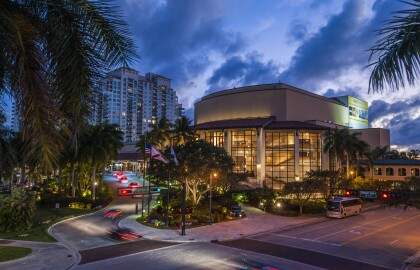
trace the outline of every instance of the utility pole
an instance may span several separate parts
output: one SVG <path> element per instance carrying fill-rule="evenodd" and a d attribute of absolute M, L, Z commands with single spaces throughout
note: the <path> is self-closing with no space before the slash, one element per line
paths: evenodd
<path fill-rule="evenodd" d="M 183 183 L 182 186 L 182 218 L 181 235 L 186 235 L 185 230 L 185 223 L 186 205 L 186 183 Z"/>

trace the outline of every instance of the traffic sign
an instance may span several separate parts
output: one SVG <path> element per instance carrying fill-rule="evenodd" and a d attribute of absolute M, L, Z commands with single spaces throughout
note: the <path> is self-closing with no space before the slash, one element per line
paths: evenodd
<path fill-rule="evenodd" d="M 365 191 L 361 190 L 360 193 L 360 198 L 372 199 L 376 199 L 377 197 L 377 193 L 374 191 Z"/>

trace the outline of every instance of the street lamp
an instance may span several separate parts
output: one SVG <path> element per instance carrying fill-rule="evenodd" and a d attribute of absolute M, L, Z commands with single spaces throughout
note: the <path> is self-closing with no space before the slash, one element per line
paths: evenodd
<path fill-rule="evenodd" d="M 99 183 L 95 181 L 94 184 L 94 191 L 93 198 L 95 201 L 96 197 L 96 188 L 98 184 Z"/>
<path fill-rule="evenodd" d="M 212 225 L 212 179 L 213 177 L 217 177 L 217 173 L 211 173 L 210 176 L 210 192 L 209 196 L 210 202 L 210 214 L 209 225 Z"/>

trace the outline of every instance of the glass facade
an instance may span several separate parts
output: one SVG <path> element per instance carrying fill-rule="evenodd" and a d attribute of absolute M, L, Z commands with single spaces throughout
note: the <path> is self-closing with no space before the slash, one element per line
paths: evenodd
<path fill-rule="evenodd" d="M 234 171 L 240 173 L 252 173 L 256 174 L 256 167 L 257 145 L 256 141 L 257 137 L 255 130 L 237 130 L 231 132 L 231 155 L 235 164 Z"/>
<path fill-rule="evenodd" d="M 271 188 L 276 189 L 281 189 L 284 183 L 295 180 L 295 161 L 294 146 L 295 148 L 294 139 L 294 132 L 275 132 L 267 131 L 265 134 L 265 158 L 266 180 L 266 185 Z"/>
<path fill-rule="evenodd" d="M 205 141 L 217 147 L 224 147 L 224 135 L 223 131 L 206 131 L 205 134 Z"/>
<path fill-rule="evenodd" d="M 299 171 L 301 177 L 305 177 L 307 172 L 311 170 L 317 170 L 321 169 L 321 136 L 319 133 L 299 132 Z"/>

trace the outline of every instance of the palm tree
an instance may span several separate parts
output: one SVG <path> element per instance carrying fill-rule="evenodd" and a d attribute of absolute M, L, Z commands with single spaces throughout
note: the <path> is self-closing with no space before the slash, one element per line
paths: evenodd
<path fill-rule="evenodd" d="M 9 89 L 17 104 L 22 123 L 22 132 L 25 139 L 25 152 L 34 157 L 45 169 L 57 164 L 62 143 L 58 130 L 68 127 L 72 147 L 77 148 L 79 134 L 82 130 L 80 123 L 86 123 L 89 116 L 95 86 L 104 70 L 123 65 L 127 65 L 137 58 L 135 45 L 127 26 L 121 18 L 118 6 L 109 1 L 31 0 L 24 1 L 4 0 L 0 2 L 0 64 L 0 92 Z"/>
<path fill-rule="evenodd" d="M 0 111 L 0 182 L 3 182 L 3 177 L 11 176 L 9 183 L 11 184 L 13 180 L 13 170 L 17 163 L 16 154 L 13 147 L 12 136 L 13 135 L 4 125 L 6 119 L 4 115 Z"/>
<path fill-rule="evenodd" d="M 175 126 L 173 132 L 174 133 L 173 137 L 174 141 L 174 144 L 178 145 L 182 145 L 186 143 L 188 141 L 194 138 L 195 132 L 195 131 L 192 125 L 192 120 L 191 120 L 185 116 L 176 119 Z"/>
<path fill-rule="evenodd" d="M 118 125 L 106 122 L 98 125 L 90 126 L 87 138 L 85 143 L 84 154 L 91 160 L 92 166 L 91 186 L 92 192 L 92 198 L 95 199 L 95 193 L 96 189 L 95 186 L 96 170 L 99 161 L 105 163 L 111 156 L 115 156 L 118 150 L 123 146 L 122 142 L 123 138 L 123 133 L 118 129 Z"/>
<path fill-rule="evenodd" d="M 363 155 L 366 159 L 367 165 L 371 173 L 371 177 L 373 180 L 373 175 L 374 169 L 373 171 L 374 164 L 374 160 L 381 159 L 383 159 L 385 154 L 388 150 L 388 147 L 387 146 L 381 147 L 376 147 L 374 150 L 366 149 L 366 151 Z"/>
<path fill-rule="evenodd" d="M 344 139 L 342 135 L 342 130 L 336 129 L 332 130 L 334 131 L 329 130 L 325 133 L 324 142 L 324 147 L 323 149 L 324 153 L 328 153 L 330 158 L 330 162 L 333 161 L 334 163 L 334 167 L 339 164 L 339 162 L 345 158 L 344 143 Z"/>
<path fill-rule="evenodd" d="M 376 33 L 382 36 L 370 50 L 371 54 L 369 60 L 376 55 L 378 60 L 369 65 L 374 67 L 369 81 L 370 89 L 374 91 L 383 91 L 386 83 L 393 90 L 398 90 L 400 87 L 404 87 L 406 82 L 413 87 L 420 73 L 420 0 L 411 0 L 414 2 L 405 2 L 414 8 L 397 12 L 393 19 L 389 21 L 387 26 Z"/>
<path fill-rule="evenodd" d="M 412 149 L 407 153 L 407 157 L 410 159 L 418 159 L 420 155 L 420 150 L 416 149 Z"/>
<path fill-rule="evenodd" d="M 151 130 L 148 134 L 150 143 L 156 144 L 162 148 L 163 148 L 165 144 L 170 138 L 170 132 L 172 125 L 167 119 L 168 118 L 162 117 L 157 123 L 151 124 L 150 125 Z"/>

